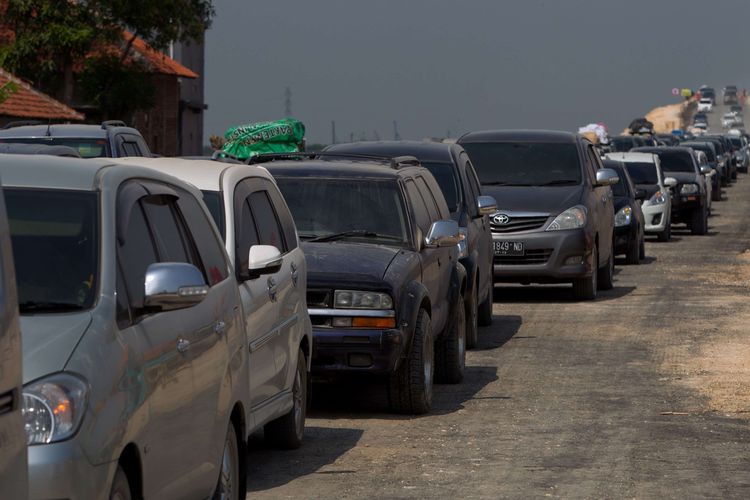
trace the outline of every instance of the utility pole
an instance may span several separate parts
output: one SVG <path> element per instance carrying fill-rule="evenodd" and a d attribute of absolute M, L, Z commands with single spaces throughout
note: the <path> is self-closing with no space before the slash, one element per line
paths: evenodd
<path fill-rule="evenodd" d="M 331 121 L 331 144 L 335 144 L 337 143 L 336 132 L 336 126 L 335 121 Z"/>
<path fill-rule="evenodd" d="M 291 117 L 292 115 L 292 93 L 290 87 L 287 86 L 285 90 L 285 117 Z"/>
<path fill-rule="evenodd" d="M 401 138 L 398 129 L 398 123 L 397 121 L 393 121 L 394 136 L 394 140 L 397 141 L 401 140 Z"/>

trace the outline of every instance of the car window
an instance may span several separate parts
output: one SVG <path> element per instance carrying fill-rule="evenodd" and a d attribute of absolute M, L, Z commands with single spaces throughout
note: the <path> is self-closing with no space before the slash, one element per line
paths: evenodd
<path fill-rule="evenodd" d="M 649 184 L 653 185 L 658 184 L 657 170 L 655 163 L 639 162 L 624 162 L 630 176 L 635 184 Z"/>
<path fill-rule="evenodd" d="M 237 269 L 243 272 L 247 270 L 248 266 L 249 250 L 251 246 L 259 244 L 259 240 L 255 224 L 248 201 L 245 199 L 240 206 L 239 213 L 235 213 L 235 245 L 236 265 Z"/>
<path fill-rule="evenodd" d="M 430 217 L 431 222 L 441 219 L 436 201 L 425 181 L 422 177 L 416 177 L 416 181 L 418 189 L 427 208 L 428 213 Z"/>
<path fill-rule="evenodd" d="M 453 164 L 449 162 L 421 162 L 423 166 L 427 168 L 436 180 L 446 200 L 450 212 L 456 212 L 460 198 L 459 181 L 457 177 L 457 170 Z"/>
<path fill-rule="evenodd" d="M 591 182 L 594 183 L 596 182 L 596 171 L 602 166 L 598 161 L 598 157 L 591 146 L 587 146 L 586 149 L 587 161 L 585 161 L 587 175 Z"/>
<path fill-rule="evenodd" d="M 144 301 L 145 279 L 145 274 L 149 265 L 158 261 L 157 255 L 141 204 L 137 202 L 132 207 L 123 239 L 120 243 L 118 254 L 120 264 L 124 271 L 124 282 L 132 309 L 142 309 Z"/>
<path fill-rule="evenodd" d="M 276 186 L 268 181 L 263 180 L 262 183 L 269 184 L 267 192 L 279 221 L 281 224 L 287 252 L 297 248 L 297 236 L 295 223 L 291 213 L 284 199 Z"/>
<path fill-rule="evenodd" d="M 224 218 L 224 206 L 221 193 L 217 191 L 202 191 L 203 196 L 203 200 L 208 209 L 214 221 L 218 228 L 223 240 L 225 240 L 226 234 L 226 230 Z"/>
<path fill-rule="evenodd" d="M 69 138 L 44 138 L 1 138 L 0 143 L 42 144 L 52 146 L 67 146 L 77 151 L 82 158 L 91 158 L 106 157 L 110 156 L 108 143 L 105 139 Z"/>
<path fill-rule="evenodd" d="M 279 249 L 282 253 L 286 252 L 283 235 L 280 224 L 269 199 L 267 192 L 265 190 L 252 193 L 248 198 L 249 205 L 255 221 L 259 240 L 261 245 L 271 245 Z"/>
<path fill-rule="evenodd" d="M 405 182 L 407 194 L 413 207 L 416 225 L 420 228 L 423 236 L 427 236 L 430 225 L 430 216 L 424 201 L 414 181 L 410 180 Z"/>
<path fill-rule="evenodd" d="M 174 200 L 168 197 L 152 196 L 143 199 L 141 203 L 152 230 L 153 239 L 161 262 L 186 262 L 195 264 L 189 254 L 188 250 L 185 245 L 183 229 L 174 214 Z"/>
<path fill-rule="evenodd" d="M 226 279 L 229 275 L 226 254 L 223 246 L 216 236 L 204 211 L 198 201 L 191 195 L 186 193 L 176 202 L 185 221 L 189 232 L 192 236 L 192 242 L 197 250 L 202 265 L 197 266 L 203 270 L 207 283 L 212 286 Z"/>

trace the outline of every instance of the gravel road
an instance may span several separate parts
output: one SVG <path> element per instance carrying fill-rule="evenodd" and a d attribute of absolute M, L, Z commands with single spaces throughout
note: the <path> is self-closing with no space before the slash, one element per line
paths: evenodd
<path fill-rule="evenodd" d="M 316 385 L 304 446 L 295 452 L 268 450 L 260 438 L 250 440 L 247 498 L 655 498 L 750 498 L 750 261 L 750 179 L 741 173 L 739 182 L 724 191 L 725 201 L 714 204 L 708 236 L 693 236 L 677 225 L 671 243 L 647 242 L 647 260 L 637 267 L 617 263 L 615 288 L 593 302 L 575 302 L 568 287 L 510 287 L 496 288 L 493 326 L 481 330 L 479 348 L 468 353 L 466 382 L 453 386 L 437 386 L 433 413 L 415 418 L 388 414 L 382 389 L 356 380 L 345 386 Z"/>

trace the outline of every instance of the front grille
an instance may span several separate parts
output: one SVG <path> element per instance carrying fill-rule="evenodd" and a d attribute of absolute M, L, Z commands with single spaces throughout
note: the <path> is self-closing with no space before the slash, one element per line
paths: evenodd
<path fill-rule="evenodd" d="M 524 256 L 494 256 L 494 264 L 505 265 L 528 265 L 543 264 L 548 261 L 554 249 L 547 249 L 531 250 L 527 249 Z"/>
<path fill-rule="evenodd" d="M 307 289 L 307 304 L 308 308 L 332 308 L 332 291 L 328 289 Z"/>
<path fill-rule="evenodd" d="M 508 222 L 504 224 L 498 224 L 491 219 L 491 231 L 494 233 L 500 233 L 500 234 L 524 231 L 538 229 L 544 225 L 548 218 L 547 216 L 519 217 L 509 216 Z"/>

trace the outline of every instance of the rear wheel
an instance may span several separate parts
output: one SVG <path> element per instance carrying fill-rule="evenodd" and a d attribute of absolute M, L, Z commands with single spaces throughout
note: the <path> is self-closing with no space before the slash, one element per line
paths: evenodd
<path fill-rule="evenodd" d="M 307 404 L 307 364 L 303 351 L 299 348 L 297 366 L 292 391 L 293 406 L 287 414 L 265 425 L 264 430 L 265 439 L 273 446 L 284 449 L 297 449 L 301 444 L 303 439 Z"/>
<path fill-rule="evenodd" d="M 389 391 L 389 402 L 393 411 L 404 414 L 424 414 L 431 410 L 433 390 L 434 364 L 434 346 L 431 329 L 431 320 L 426 310 L 420 309 L 415 327 L 412 343 L 412 347 L 407 358 L 401 365 L 397 371 L 390 376 Z"/>
<path fill-rule="evenodd" d="M 465 308 L 464 315 L 466 319 L 465 328 L 466 348 L 474 348 L 478 341 L 478 308 L 477 304 L 478 298 L 478 288 L 470 296 L 470 298 L 460 307 Z"/>
<path fill-rule="evenodd" d="M 597 288 L 597 279 L 598 253 L 595 246 L 593 253 L 593 260 L 594 264 L 591 276 L 582 278 L 575 279 L 573 282 L 573 293 L 575 298 L 581 300 L 592 300 L 596 298 Z"/>
<path fill-rule="evenodd" d="M 435 349 L 435 378 L 438 383 L 443 383 L 456 384 L 463 380 L 465 365 L 466 344 L 465 340 L 466 332 L 466 321 L 463 301 L 462 298 L 456 308 L 456 313 L 452 319 L 447 332 L 436 342 Z"/>
<path fill-rule="evenodd" d="M 664 230 L 657 235 L 658 241 L 662 242 L 666 242 L 670 240 L 671 238 L 671 220 L 668 219 L 666 224 Z"/>
<path fill-rule="evenodd" d="M 109 496 L 110 500 L 131 500 L 132 496 L 127 477 L 122 467 L 118 465 L 114 478 L 111 490 Z"/>
<path fill-rule="evenodd" d="M 631 265 L 636 265 L 640 264 L 641 254 L 641 243 L 640 239 L 637 235 L 635 240 L 630 242 L 629 243 L 626 254 L 626 264 Z"/>
<path fill-rule="evenodd" d="M 640 260 L 644 260 L 646 258 L 645 243 L 645 235 L 642 235 L 640 240 L 639 249 L 639 256 Z"/>
<path fill-rule="evenodd" d="M 222 459 L 219 478 L 212 500 L 239 500 L 240 496 L 239 448 L 234 425 L 230 422 L 227 433 Z"/>
<path fill-rule="evenodd" d="M 690 225 L 691 233 L 695 235 L 705 235 L 707 232 L 707 215 L 705 207 L 701 207 L 693 211 Z"/>
<path fill-rule="evenodd" d="M 490 281 L 489 288 L 486 299 L 479 305 L 478 318 L 478 326 L 490 326 L 492 323 L 494 295 L 494 282 L 492 281 L 492 277 L 490 277 Z"/>
<path fill-rule="evenodd" d="M 604 267 L 600 268 L 598 274 L 598 290 L 609 290 L 613 288 L 614 272 L 614 257 L 613 252 L 614 246 L 613 246 L 609 256 L 608 262 L 606 263 Z"/>

